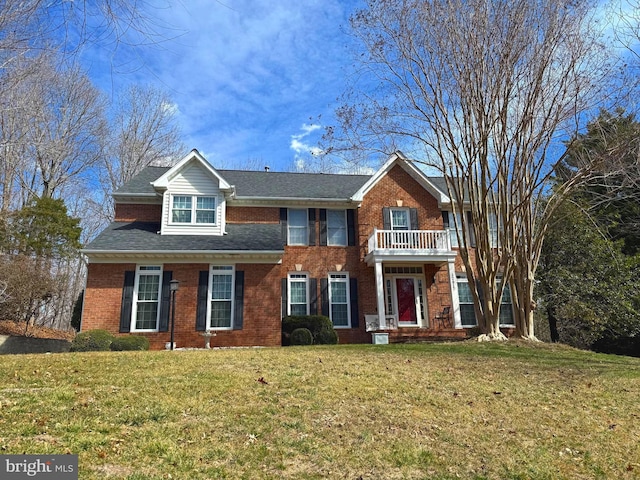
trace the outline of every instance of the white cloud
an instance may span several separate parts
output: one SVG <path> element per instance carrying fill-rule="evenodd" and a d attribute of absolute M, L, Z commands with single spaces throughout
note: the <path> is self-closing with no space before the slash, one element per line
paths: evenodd
<path fill-rule="evenodd" d="M 323 153 L 322 149 L 315 145 L 301 141 L 312 134 L 315 131 L 322 129 L 322 126 L 317 124 L 303 124 L 301 127 L 302 133 L 291 135 L 290 148 L 295 152 L 296 164 L 302 155 L 309 154 L 313 156 L 317 156 Z"/>
<path fill-rule="evenodd" d="M 170 92 L 173 102 L 179 106 L 177 117 L 181 123 L 187 147 L 212 152 L 212 160 L 231 164 L 259 156 L 275 169 L 288 167 L 297 155 L 314 155 L 320 152 L 312 138 L 321 125 L 302 123 L 305 119 L 322 115 L 323 123 L 331 124 L 337 98 L 342 93 L 349 58 L 345 46 L 350 40 L 341 31 L 357 3 L 340 0 L 308 0 L 296 3 L 289 0 L 214 2 L 207 0 L 191 0 L 187 2 L 175 2 L 151 12 L 173 28 L 167 35 L 176 37 L 148 47 L 119 47 L 117 62 L 128 67 L 130 74 L 115 77 L 109 74 L 110 52 L 88 49 L 84 57 L 85 63 L 104 88 L 121 88 L 128 83 L 155 84 Z"/>

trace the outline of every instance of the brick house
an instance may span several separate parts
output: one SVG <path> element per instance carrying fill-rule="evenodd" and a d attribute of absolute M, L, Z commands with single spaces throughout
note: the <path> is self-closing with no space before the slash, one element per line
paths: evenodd
<path fill-rule="evenodd" d="M 213 346 L 281 345 L 281 318 L 290 314 L 323 314 L 331 318 L 341 343 L 371 343 L 371 331 L 388 332 L 390 342 L 414 338 L 466 336 L 466 329 L 476 325 L 471 298 L 458 250 L 450 203 L 442 178 L 427 177 L 397 151 L 374 175 L 346 175 L 216 170 L 195 149 L 173 167 L 148 167 L 113 194 L 116 206 L 114 222 L 83 250 L 89 261 L 81 330 L 101 328 L 117 334 L 133 333 L 149 337 L 153 349 L 162 349 L 170 338 L 170 279 L 180 281 L 175 303 L 175 341 L 178 347 L 202 347 L 204 330 L 216 331 Z M 508 290 L 503 298 L 502 323 L 507 328 L 514 324 Z"/>

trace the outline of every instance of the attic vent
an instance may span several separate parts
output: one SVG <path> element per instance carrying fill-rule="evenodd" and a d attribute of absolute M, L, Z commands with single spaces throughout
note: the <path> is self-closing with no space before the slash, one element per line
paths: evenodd
<path fill-rule="evenodd" d="M 264 169 L 265 172 L 269 172 L 270 171 L 270 167 L 269 166 L 265 166 Z"/>

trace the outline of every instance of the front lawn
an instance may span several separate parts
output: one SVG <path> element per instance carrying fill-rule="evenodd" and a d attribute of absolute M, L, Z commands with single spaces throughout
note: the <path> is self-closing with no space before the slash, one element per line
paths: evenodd
<path fill-rule="evenodd" d="M 451 479 L 640 479 L 640 359 L 595 354 L 556 346 L 529 346 L 512 342 L 505 345 L 465 342 L 456 344 L 265 348 L 203 351 L 120 352 L 0 356 L 0 453 L 78 453 L 81 479 L 121 478 L 136 479 L 289 478 L 401 479 L 408 478 Z"/>

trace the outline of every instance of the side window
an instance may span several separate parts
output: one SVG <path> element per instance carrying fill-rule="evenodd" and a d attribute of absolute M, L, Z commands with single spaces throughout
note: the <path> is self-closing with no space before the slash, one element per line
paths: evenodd
<path fill-rule="evenodd" d="M 504 325 L 511 326 L 515 325 L 513 313 L 513 308 L 511 296 L 510 289 L 509 285 L 506 285 L 504 289 L 501 301 L 500 312 L 500 325 Z"/>
<path fill-rule="evenodd" d="M 308 211 L 305 209 L 288 209 L 288 245 L 308 245 Z"/>
<path fill-rule="evenodd" d="M 477 325 L 473 301 L 473 297 L 466 277 L 458 277 L 457 282 L 459 301 L 461 320 L 462 327 L 473 327 Z"/>
<path fill-rule="evenodd" d="M 329 301 L 330 307 L 329 312 L 332 322 L 335 327 L 349 327 L 351 323 L 350 318 L 349 277 L 347 273 L 331 273 L 329 276 Z"/>
<path fill-rule="evenodd" d="M 288 289 L 289 293 L 288 298 L 288 315 L 309 315 L 309 278 L 307 273 L 292 273 L 288 275 Z"/>
<path fill-rule="evenodd" d="M 136 270 L 135 284 L 134 289 L 132 324 L 131 331 L 158 331 L 159 307 L 161 285 L 162 267 L 158 266 L 138 266 Z"/>
<path fill-rule="evenodd" d="M 233 302 L 234 294 L 233 290 L 234 280 L 234 270 L 233 266 L 211 266 L 211 272 L 209 286 L 210 295 L 209 296 L 210 301 L 209 312 L 209 327 L 213 329 L 227 329 L 232 328 L 232 322 Z"/>
<path fill-rule="evenodd" d="M 458 237 L 457 233 L 459 233 L 460 239 L 463 240 L 462 231 L 462 219 L 459 213 L 455 214 L 455 218 L 454 218 L 454 212 L 448 211 L 449 223 L 449 227 L 451 246 L 454 247 L 459 247 Z M 457 224 L 455 223 L 457 219 Z"/>
<path fill-rule="evenodd" d="M 347 227 L 346 210 L 327 210 L 327 244 L 331 246 L 347 246 Z"/>

